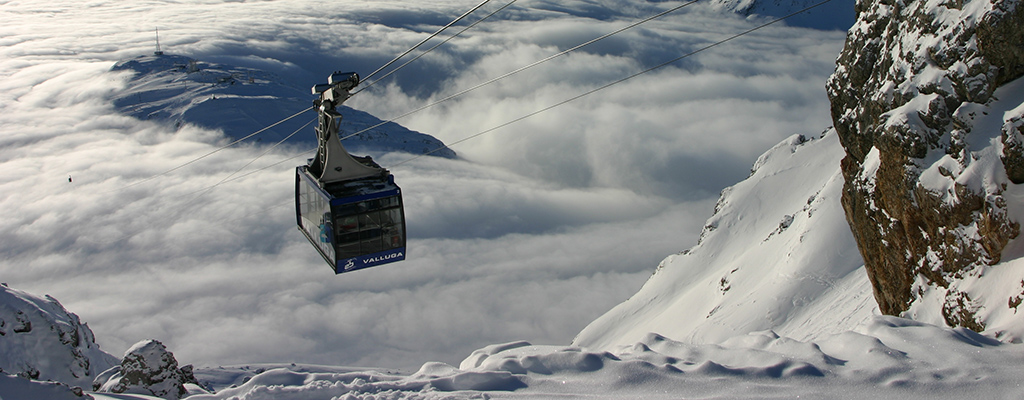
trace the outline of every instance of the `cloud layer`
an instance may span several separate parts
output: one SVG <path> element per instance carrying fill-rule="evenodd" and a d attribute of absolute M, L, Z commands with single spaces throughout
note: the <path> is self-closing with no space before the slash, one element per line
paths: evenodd
<path fill-rule="evenodd" d="M 137 183 L 215 149 L 223 140 L 219 133 L 186 126 L 180 130 L 116 114 L 108 99 L 122 87 L 124 78 L 104 72 L 117 60 L 153 52 L 153 29 L 159 26 L 164 51 L 269 70 L 303 88 L 338 69 L 371 71 L 471 6 L 477 1 L 344 1 L 325 4 L 298 0 L 267 2 L 76 2 L 59 0 L 5 3 L 0 10 L 0 242 L 0 279 L 19 289 L 51 294 L 90 324 L 103 348 L 118 355 L 139 339 L 159 338 L 184 362 L 205 365 L 260 362 L 296 362 L 413 368 L 430 359 L 454 363 L 482 345 L 519 339 L 540 343 L 566 343 L 587 323 L 636 291 L 663 257 L 692 245 L 720 190 L 744 177 L 757 155 L 791 133 L 814 134 L 829 125 L 823 84 L 844 35 L 777 26 L 456 146 L 463 160 L 415 159 L 406 154 L 374 155 L 393 171 L 405 191 L 411 248 L 406 262 L 335 277 L 295 229 L 292 205 L 294 160 L 206 190 L 263 152 L 261 147 L 231 148 L 178 171 Z M 608 1 L 522 1 L 347 103 L 388 119 L 677 4 Z M 451 143 L 718 40 L 763 21 L 722 15 L 695 6 L 397 122 Z M 301 149 L 285 148 L 255 162 L 251 170 L 300 154 Z"/>

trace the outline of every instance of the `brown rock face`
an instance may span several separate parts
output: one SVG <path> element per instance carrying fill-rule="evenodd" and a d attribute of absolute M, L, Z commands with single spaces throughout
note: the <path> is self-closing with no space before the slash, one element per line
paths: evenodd
<path fill-rule="evenodd" d="M 860 0 L 857 4 L 858 23 L 850 30 L 835 72 L 827 84 L 833 120 L 846 154 L 841 165 L 845 180 L 842 203 L 861 252 L 881 311 L 894 316 L 907 310 L 928 290 L 940 290 L 945 298 L 940 312 L 948 325 L 984 330 L 984 322 L 975 317 L 977 306 L 971 296 L 952 283 L 999 262 L 1004 246 L 1020 232 L 1019 224 L 1008 217 L 1004 184 L 975 184 L 965 172 L 980 156 L 972 152 L 971 140 L 1001 137 L 1003 151 L 1001 157 L 1009 182 L 1024 183 L 1024 122 L 1004 124 L 1002 132 L 985 132 L 973 122 L 982 116 L 997 87 L 1024 75 L 1024 5 L 1017 0 L 950 0 L 940 5 L 912 0 Z"/>

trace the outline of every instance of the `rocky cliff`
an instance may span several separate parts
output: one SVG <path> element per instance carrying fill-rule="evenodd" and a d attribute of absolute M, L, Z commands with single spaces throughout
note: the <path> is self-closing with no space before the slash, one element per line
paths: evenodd
<path fill-rule="evenodd" d="M 859 0 L 856 6 L 857 20 L 838 59 L 836 71 L 827 84 L 835 126 L 846 155 L 841 164 L 845 182 L 841 201 L 864 261 L 880 310 L 885 314 L 940 318 L 940 323 L 983 331 L 991 314 L 1015 311 L 1024 290 L 1024 277 L 999 272 L 999 262 L 1018 257 L 1012 244 L 1020 234 L 1021 201 L 1019 183 L 1024 182 L 1024 111 L 1020 78 L 1024 73 L 1024 11 L 1018 0 Z M 987 275 L 1012 282 L 1012 287 L 993 292 L 991 285 L 975 285 Z"/>

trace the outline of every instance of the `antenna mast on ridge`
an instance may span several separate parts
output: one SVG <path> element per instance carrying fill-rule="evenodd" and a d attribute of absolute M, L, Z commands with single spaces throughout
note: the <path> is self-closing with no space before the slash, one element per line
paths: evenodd
<path fill-rule="evenodd" d="M 160 56 L 164 54 L 160 47 L 159 38 L 159 30 L 157 26 L 156 31 L 156 50 L 154 53 L 154 55 Z"/>

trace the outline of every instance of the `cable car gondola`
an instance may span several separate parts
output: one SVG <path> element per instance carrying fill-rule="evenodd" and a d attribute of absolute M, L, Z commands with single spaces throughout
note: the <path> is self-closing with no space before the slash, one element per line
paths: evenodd
<path fill-rule="evenodd" d="M 338 135 L 341 116 L 335 109 L 351 96 L 350 90 L 359 84 L 359 76 L 353 72 L 335 72 L 329 78 L 327 84 L 314 85 L 312 92 L 320 97 L 313 102 L 318 111 L 318 125 L 316 129 L 318 144 L 316 156 L 306 164 L 296 167 L 295 202 L 298 228 L 321 254 L 337 274 L 404 260 L 406 252 L 406 230 L 401 190 L 388 170 L 381 167 L 369 157 L 354 157 L 345 150 Z"/>

